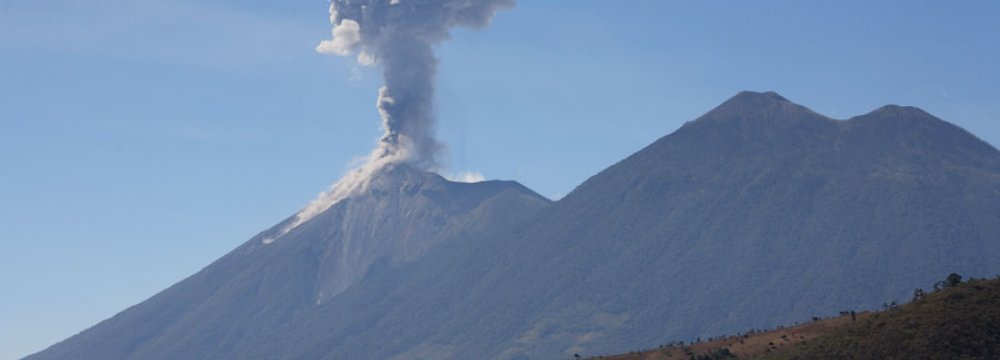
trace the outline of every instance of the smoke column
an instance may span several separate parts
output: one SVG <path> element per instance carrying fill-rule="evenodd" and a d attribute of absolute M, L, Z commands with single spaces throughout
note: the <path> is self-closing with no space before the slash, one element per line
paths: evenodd
<path fill-rule="evenodd" d="M 438 60 L 434 54 L 434 46 L 450 37 L 449 30 L 454 27 L 482 28 L 488 25 L 497 11 L 514 6 L 514 0 L 331 0 L 330 20 L 333 27 L 331 40 L 322 41 L 316 49 L 319 53 L 356 57 L 358 63 L 365 66 L 378 66 L 382 71 L 384 84 L 379 91 L 377 105 L 382 121 L 383 133 L 376 148 L 363 165 L 347 174 L 298 213 L 279 233 L 266 238 L 261 242 L 268 244 L 342 200 L 367 188 L 371 176 L 387 164 L 406 163 L 427 170 L 436 170 L 440 166 L 438 156 L 444 147 L 434 136 L 435 120 L 433 107 Z"/>
<path fill-rule="evenodd" d="M 456 26 L 478 28 L 486 27 L 499 9 L 514 7 L 514 0 L 332 0 L 330 9 L 333 39 L 321 42 L 317 48 L 317 52 L 345 56 L 357 55 L 357 61 L 364 66 L 380 66 L 385 82 L 379 93 L 377 105 L 383 122 L 384 133 L 372 158 L 390 158 L 396 161 L 409 163 L 425 169 L 434 169 L 439 165 L 437 157 L 443 147 L 434 137 L 435 120 L 433 111 L 434 87 L 438 61 L 434 54 L 433 46 L 449 38 L 449 29 Z"/>

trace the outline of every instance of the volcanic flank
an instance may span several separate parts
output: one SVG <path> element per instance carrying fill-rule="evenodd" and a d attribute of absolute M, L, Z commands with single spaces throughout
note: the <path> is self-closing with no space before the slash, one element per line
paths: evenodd
<path fill-rule="evenodd" d="M 417 260 L 436 246 L 446 246 L 492 229 L 503 229 L 522 223 L 548 204 L 548 200 L 515 182 L 491 181 L 468 183 L 451 182 L 438 175 L 401 164 L 389 164 L 371 175 L 364 192 L 347 197 L 289 231 L 283 230 L 296 220 L 294 216 L 256 236 L 198 273 L 119 315 L 32 358 L 115 359 L 240 359 L 250 341 L 264 341 L 263 335 L 320 307 L 373 272 L 386 272 Z M 76 348 L 78 341 L 101 344 L 86 350 Z M 283 232 L 280 241 L 265 242 Z"/>
<path fill-rule="evenodd" d="M 28 359 L 234 359 L 257 358 L 314 359 L 546 359 L 583 354 L 611 354 L 668 342 L 776 326 L 843 311 L 879 308 L 884 302 L 908 299 L 914 290 L 952 272 L 980 278 L 1000 272 L 1000 152 L 976 137 L 915 107 L 888 106 L 848 120 L 832 120 L 775 94 L 745 92 L 586 181 L 555 204 L 514 182 L 455 183 L 406 164 L 389 164 L 372 173 L 364 190 L 343 198 L 287 231 L 295 216 L 253 238 L 193 276 L 91 328 Z"/>
<path fill-rule="evenodd" d="M 365 276 L 370 267 L 378 261 L 391 268 L 416 260 L 434 246 L 449 239 L 466 235 L 484 226 L 501 226 L 529 215 L 549 201 L 516 182 L 490 181 L 475 183 L 464 183 L 447 181 L 437 174 L 418 170 L 406 164 L 390 164 L 381 168 L 368 179 L 364 192 L 345 198 L 284 235 L 282 241 L 271 245 L 279 249 L 263 249 L 251 240 L 248 251 L 284 252 L 288 250 L 312 252 L 316 266 L 316 300 L 317 304 L 338 294 Z M 267 239 L 284 224 L 261 234 Z"/>

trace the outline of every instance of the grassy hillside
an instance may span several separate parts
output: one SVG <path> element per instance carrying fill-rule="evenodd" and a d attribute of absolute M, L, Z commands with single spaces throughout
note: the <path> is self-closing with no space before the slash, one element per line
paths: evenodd
<path fill-rule="evenodd" d="M 858 313 L 854 319 L 849 315 L 817 320 L 804 324 L 787 327 L 782 327 L 766 331 L 752 331 L 748 333 L 710 339 L 694 343 L 678 343 L 665 345 L 655 350 L 642 351 L 612 356 L 604 356 L 592 357 L 596 359 L 627 360 L 654 360 L 677 359 L 687 360 L 693 356 L 697 359 L 737 359 L 760 358 L 780 349 L 787 348 L 805 342 L 811 341 L 847 326 L 853 321 L 857 321 L 872 316 L 872 313 Z"/>
<path fill-rule="evenodd" d="M 867 319 L 834 332 L 815 341 L 802 344 L 773 354 L 769 359 L 830 359 L 834 358 L 869 359 L 1000 359 L 1000 280 L 971 280 L 963 284 L 932 293 L 923 298 L 901 307 L 881 312 Z"/>
<path fill-rule="evenodd" d="M 726 337 L 693 344 L 675 344 L 648 351 L 598 358 L 620 360 L 702 359 L 755 359 L 778 360 L 805 359 L 1000 359 L 1000 279 L 988 280 L 978 279 L 956 284 L 940 283 L 941 290 L 915 297 L 913 301 L 902 306 L 889 306 L 886 310 L 875 313 L 859 313 L 854 317 L 847 315 L 769 331 Z"/>

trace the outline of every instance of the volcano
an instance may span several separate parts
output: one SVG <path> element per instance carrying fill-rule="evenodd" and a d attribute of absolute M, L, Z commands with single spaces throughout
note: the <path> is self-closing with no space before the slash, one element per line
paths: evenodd
<path fill-rule="evenodd" d="M 372 175 L 365 192 L 340 201 L 308 221 L 288 230 L 288 225 L 296 221 L 294 216 L 257 235 L 201 271 L 147 300 L 53 348 L 28 358 L 155 359 L 236 358 L 249 339 L 257 338 L 298 316 L 316 309 L 373 272 L 386 271 L 419 259 L 432 248 L 479 233 L 485 228 L 504 228 L 531 216 L 550 202 L 517 182 L 491 181 L 475 183 L 451 182 L 438 175 L 403 165 L 388 165 Z M 102 344 L 83 351 L 73 343 Z"/>
<path fill-rule="evenodd" d="M 135 306 L 28 359 L 548 359 L 583 354 L 617 353 L 667 342 L 775 326 L 842 311 L 879 308 L 885 302 L 906 300 L 916 287 L 926 287 L 950 272 L 979 277 L 1000 272 L 1000 152 L 970 133 L 916 108 L 891 105 L 845 121 L 828 118 L 774 93 L 744 92 L 586 181 L 563 199 L 552 203 L 516 182 L 455 183 L 405 165 L 389 165 L 375 174 L 366 190 L 342 200 L 305 222 L 288 229 L 294 217 L 258 235 L 199 272 Z"/>

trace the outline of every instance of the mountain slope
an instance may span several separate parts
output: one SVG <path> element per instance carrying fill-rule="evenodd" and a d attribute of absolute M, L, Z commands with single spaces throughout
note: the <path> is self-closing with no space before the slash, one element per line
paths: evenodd
<path fill-rule="evenodd" d="M 907 298 L 912 289 L 950 271 L 983 275 L 1000 270 L 1000 190 L 1000 152 L 962 130 L 916 109 L 891 106 L 845 121 L 831 120 L 771 93 L 743 93 L 629 158 L 596 175 L 523 228 L 437 250 L 402 272 L 385 274 L 370 287 L 359 287 L 344 296 L 365 305 L 353 326 L 300 340 L 291 329 L 320 327 L 357 310 L 352 303 L 332 304 L 301 326 L 291 325 L 271 343 L 261 345 L 296 349 L 292 358 L 318 358 L 331 353 L 363 358 L 547 358 L 578 353 L 611 353 L 643 344 L 727 333 L 738 329 L 770 327 L 822 313 L 879 307 L 883 302 Z"/>
<path fill-rule="evenodd" d="M 619 352 L 648 344 L 775 326 L 816 315 L 850 309 L 872 309 L 886 301 L 906 299 L 913 289 L 951 271 L 977 276 L 995 274 L 1000 264 L 1000 152 L 961 129 L 914 108 L 889 106 L 849 120 L 832 120 L 774 94 L 745 92 L 592 178 L 558 202 L 548 205 L 524 188 L 508 186 L 504 196 L 483 197 L 448 190 L 402 202 L 384 214 L 376 192 L 337 206 L 270 245 L 274 251 L 258 251 L 266 232 L 198 274 L 150 300 L 32 358 L 67 358 L 69 354 L 117 358 L 458 359 L 473 358 L 530 359 Z M 351 243 L 370 242 L 354 248 L 359 271 L 339 276 L 335 260 L 344 244 L 329 247 L 330 234 L 351 234 Z M 404 228 L 435 235 L 410 244 Z M 460 206 L 471 196 L 476 210 Z M 362 215 L 382 214 L 377 222 Z"/>
<path fill-rule="evenodd" d="M 559 238 L 573 249 L 548 248 L 547 254 L 560 259 L 531 271 L 545 273 L 568 267 L 590 276 L 578 292 L 601 290 L 590 302 L 620 305 L 622 324 L 599 331 L 608 334 L 579 347 L 599 351 L 627 347 L 630 341 L 687 338 L 724 333 L 737 329 L 777 325 L 810 316 L 812 311 L 872 308 L 888 300 L 903 298 L 915 287 L 951 270 L 975 274 L 994 273 L 1000 266 L 1000 242 L 995 235 L 1000 228 L 1000 153 L 958 128 L 912 108 L 887 107 L 847 121 L 830 120 L 773 94 L 744 93 L 590 180 L 554 208 L 533 238 Z"/>
<path fill-rule="evenodd" d="M 742 333 L 695 343 L 661 345 L 658 349 L 604 357 L 611 360 L 660 360 L 689 358 L 693 355 L 699 359 L 993 359 L 1000 356 L 1000 278 L 990 280 L 974 278 L 965 283 L 949 284 L 938 291 L 924 295 L 903 306 L 891 306 L 879 312 L 848 314 L 822 319 L 816 318 L 802 325 L 784 326 L 771 330 Z"/>
<path fill-rule="evenodd" d="M 783 349 L 766 358 L 770 359 L 994 359 L 1000 357 L 1000 280 L 973 280 L 932 294 L 899 308 L 883 312 L 805 344 Z"/>
<path fill-rule="evenodd" d="M 373 269 L 398 267 L 418 259 L 431 248 L 484 228 L 510 226 L 547 205 L 547 200 L 517 183 L 494 181 L 471 184 L 449 182 L 437 175 L 418 171 L 406 166 L 392 166 L 377 174 L 366 194 L 348 198 L 272 242 L 267 241 L 282 231 L 292 218 L 258 235 L 196 274 L 149 299 L 28 359 L 179 359 L 234 358 L 234 354 L 258 341 L 264 341 L 271 330 L 300 314 L 307 313 L 351 286 Z"/>

